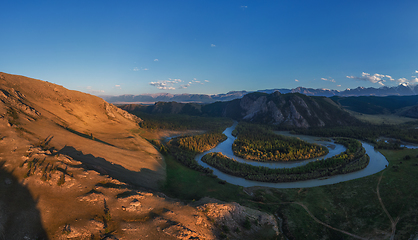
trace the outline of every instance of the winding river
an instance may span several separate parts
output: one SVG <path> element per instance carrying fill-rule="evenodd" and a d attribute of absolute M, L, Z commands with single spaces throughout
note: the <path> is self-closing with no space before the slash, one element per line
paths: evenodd
<path fill-rule="evenodd" d="M 376 151 L 372 145 L 362 142 L 362 144 L 370 158 L 370 161 L 367 167 L 361 170 L 351 173 L 333 176 L 331 176 L 326 179 L 321 180 L 317 179 L 295 182 L 275 183 L 261 182 L 248 180 L 226 174 L 216 169 L 201 161 L 201 158 L 208 153 L 213 152 L 220 152 L 228 157 L 232 158 L 240 162 L 258 166 L 264 166 L 272 168 L 290 168 L 300 166 L 306 164 L 311 161 L 316 161 L 336 155 L 346 150 L 344 146 L 332 142 L 320 141 L 320 138 L 311 136 L 301 135 L 292 135 L 287 132 L 276 132 L 276 133 L 289 136 L 297 137 L 305 141 L 312 143 L 317 143 L 329 147 L 329 153 L 325 156 L 308 160 L 287 162 L 257 162 L 243 159 L 234 155 L 232 149 L 232 144 L 236 138 L 232 136 L 232 132 L 235 128 L 238 122 L 235 122 L 234 125 L 228 128 L 223 132 L 228 138 L 214 148 L 196 156 L 196 161 L 201 165 L 209 168 L 213 170 L 213 174 L 219 178 L 233 184 L 246 187 L 260 186 L 278 188 L 300 188 L 313 187 L 338 183 L 368 176 L 381 171 L 388 165 L 388 161 L 386 159 L 380 152 Z"/>

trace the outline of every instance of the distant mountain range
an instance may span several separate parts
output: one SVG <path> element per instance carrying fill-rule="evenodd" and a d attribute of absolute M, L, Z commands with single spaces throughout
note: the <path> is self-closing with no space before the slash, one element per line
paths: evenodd
<path fill-rule="evenodd" d="M 225 94 L 217 94 L 213 95 L 201 94 L 176 94 L 162 93 L 152 94 L 130 95 L 108 96 L 99 96 L 110 103 L 148 103 L 152 104 L 156 102 L 169 102 L 173 101 L 178 102 L 185 102 L 206 103 L 210 103 L 218 101 L 228 101 L 243 97 L 246 94 L 251 93 L 246 91 L 232 91 Z"/>
<path fill-rule="evenodd" d="M 225 94 L 217 94 L 213 95 L 201 94 L 171 94 L 167 93 L 153 94 L 129 95 L 109 96 L 100 96 L 105 100 L 111 103 L 148 103 L 152 104 L 159 101 L 166 102 L 172 102 L 170 101 L 181 102 L 210 103 L 218 101 L 229 101 L 241 98 L 245 95 L 252 92 L 248 91 L 232 91 Z M 338 96 L 346 97 L 353 96 L 397 96 L 416 95 L 418 92 L 418 85 L 410 85 L 402 84 L 395 87 L 388 87 L 374 88 L 372 87 L 368 88 L 360 87 L 353 89 L 347 89 L 343 91 L 324 89 L 317 89 L 300 87 L 292 89 L 274 89 L 258 90 L 257 92 L 267 93 L 270 94 L 278 91 L 283 94 L 290 93 L 300 93 L 309 96 L 323 96 L 327 97 Z"/>

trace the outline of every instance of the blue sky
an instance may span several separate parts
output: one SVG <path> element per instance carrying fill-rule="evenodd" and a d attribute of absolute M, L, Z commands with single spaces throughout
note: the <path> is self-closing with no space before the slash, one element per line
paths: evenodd
<path fill-rule="evenodd" d="M 45 80 L 72 89 L 99 95 L 141 94 L 146 93 L 199 93 L 214 94 L 237 90 L 258 90 L 262 89 L 306 87 L 343 90 L 347 88 L 393 86 L 403 83 L 418 84 L 418 1 L 334 1 L 171 1 L 1 1 L 0 28 L 0 71 Z"/>

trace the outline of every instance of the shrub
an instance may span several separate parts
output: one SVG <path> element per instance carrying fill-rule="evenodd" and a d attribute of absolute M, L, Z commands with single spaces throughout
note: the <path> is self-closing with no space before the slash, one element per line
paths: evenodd
<path fill-rule="evenodd" d="M 62 173 L 59 180 L 58 179 L 57 185 L 60 186 L 64 184 L 65 182 L 65 174 L 63 171 Z"/>

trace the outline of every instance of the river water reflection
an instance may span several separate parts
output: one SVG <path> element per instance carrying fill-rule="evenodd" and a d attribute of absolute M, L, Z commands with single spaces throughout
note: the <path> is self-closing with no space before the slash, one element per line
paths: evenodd
<path fill-rule="evenodd" d="M 333 184 L 372 175 L 373 174 L 382 171 L 388 163 L 385 157 L 379 152 L 374 149 L 374 147 L 369 144 L 362 142 L 363 146 L 370 157 L 370 161 L 367 167 L 359 171 L 351 173 L 333 176 L 326 179 L 320 180 L 316 179 L 312 180 L 294 182 L 280 183 L 272 183 L 252 181 L 226 174 L 212 167 L 201 161 L 201 158 L 208 153 L 213 152 L 220 152 L 228 157 L 232 158 L 240 162 L 246 163 L 257 166 L 264 166 L 272 168 L 290 168 L 304 165 L 311 161 L 321 160 L 338 154 L 345 151 L 345 147 L 339 144 L 336 144 L 332 142 L 320 141 L 318 137 L 299 135 L 292 135 L 287 132 L 277 132 L 275 133 L 297 137 L 305 141 L 312 143 L 317 143 L 329 147 L 329 153 L 325 156 L 309 160 L 290 162 L 267 162 L 269 163 L 251 161 L 240 158 L 234 155 L 232 149 L 232 145 L 235 139 L 231 134 L 238 123 L 234 123 L 234 125 L 228 128 L 223 132 L 228 138 L 217 146 L 210 150 L 196 156 L 196 161 L 201 165 L 209 168 L 213 170 L 213 174 L 219 178 L 233 184 L 246 187 L 261 186 L 279 188 L 293 188 L 312 187 Z"/>

